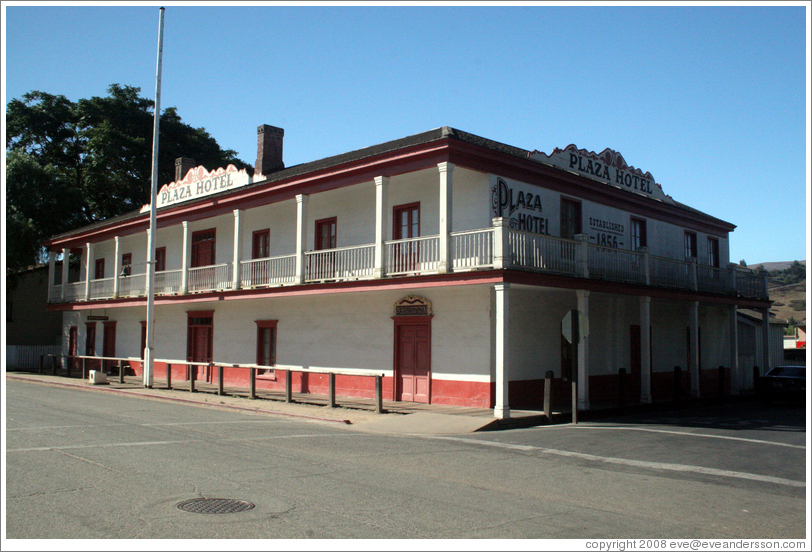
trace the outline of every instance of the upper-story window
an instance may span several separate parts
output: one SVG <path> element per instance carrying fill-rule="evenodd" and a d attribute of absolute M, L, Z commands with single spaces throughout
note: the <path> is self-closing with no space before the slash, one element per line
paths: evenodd
<path fill-rule="evenodd" d="M 96 259 L 95 264 L 95 279 L 103 279 L 105 270 L 105 258 Z"/>
<path fill-rule="evenodd" d="M 719 243 L 718 239 L 710 237 L 708 239 L 708 266 L 717 268 L 720 266 Z"/>
<path fill-rule="evenodd" d="M 253 234 L 252 243 L 252 259 L 262 259 L 270 256 L 270 230 L 268 229 L 255 231 Z"/>
<path fill-rule="evenodd" d="M 647 247 L 647 232 L 646 221 L 632 217 L 631 220 L 631 251 L 637 251 L 644 247 Z"/>
<path fill-rule="evenodd" d="M 685 231 L 684 243 L 685 255 L 686 259 L 691 258 L 697 258 L 697 238 L 696 233 Z"/>
<path fill-rule="evenodd" d="M 156 248 L 155 253 L 156 268 L 155 269 L 156 272 L 161 272 L 166 270 L 166 247 L 164 246 L 159 248 Z"/>
<path fill-rule="evenodd" d="M 395 240 L 419 237 L 420 233 L 420 203 L 414 203 L 412 204 L 397 206 L 393 208 L 393 239 Z"/>
<path fill-rule="evenodd" d="M 131 273 L 132 257 L 132 253 L 126 253 L 122 255 L 122 273 L 126 275 L 130 275 Z"/>
<path fill-rule="evenodd" d="M 191 267 L 195 267 L 212 266 L 215 262 L 215 251 L 216 229 L 211 229 L 195 232 L 192 235 Z"/>
<path fill-rule="evenodd" d="M 561 215 L 560 219 L 561 229 L 561 238 L 573 239 L 578 234 L 582 233 L 582 220 L 581 203 L 573 200 L 561 197 Z"/>
<path fill-rule="evenodd" d="M 337 232 L 337 220 L 336 216 L 331 218 L 318 220 L 315 224 L 315 250 L 333 249 L 337 247 L 336 230 Z"/>

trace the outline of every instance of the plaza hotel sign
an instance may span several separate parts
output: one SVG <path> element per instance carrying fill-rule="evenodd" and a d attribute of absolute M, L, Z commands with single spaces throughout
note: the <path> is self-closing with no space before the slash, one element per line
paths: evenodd
<path fill-rule="evenodd" d="M 157 195 L 157 208 L 165 207 L 184 202 L 198 199 L 221 192 L 238 188 L 252 183 L 252 178 L 245 169 L 238 170 L 234 165 L 228 165 L 226 169 L 220 168 L 208 172 L 205 167 L 201 166 L 190 169 L 182 180 L 165 185 L 160 190 Z"/>
<path fill-rule="evenodd" d="M 673 204 L 673 199 L 669 196 L 665 195 L 660 185 L 656 183 L 651 174 L 627 165 L 622 155 L 616 151 L 606 148 L 599 154 L 578 148 L 572 144 L 563 149 L 555 148 L 549 156 L 537 150 L 528 154 L 530 159 L 557 167 L 626 191 L 641 195 L 664 202 Z"/>

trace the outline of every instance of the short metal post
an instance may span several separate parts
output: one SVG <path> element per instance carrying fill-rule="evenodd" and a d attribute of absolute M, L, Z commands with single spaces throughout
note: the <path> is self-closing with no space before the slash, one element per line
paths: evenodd
<path fill-rule="evenodd" d="M 195 378 L 196 366 L 194 365 L 189 365 L 189 368 L 190 392 L 195 392 Z"/>
<path fill-rule="evenodd" d="M 224 366 L 220 365 L 216 368 L 218 368 L 218 395 L 222 396 L 223 394 L 223 367 Z M 214 365 L 209 365 L 212 366 Z"/>
<path fill-rule="evenodd" d="M 376 413 L 383 413 L 382 398 L 382 375 L 376 375 L 375 377 L 376 409 Z"/>
<path fill-rule="evenodd" d="M 329 373 L 329 408 L 336 408 L 335 381 L 335 373 Z"/>
<path fill-rule="evenodd" d="M 249 368 L 250 386 L 250 398 L 255 400 L 256 396 L 256 368 Z"/>
<path fill-rule="evenodd" d="M 292 402 L 292 389 L 291 372 L 289 369 L 285 371 L 286 376 L 285 389 L 285 401 L 289 403 Z"/>
<path fill-rule="evenodd" d="M 171 376 L 172 378 L 171 367 L 171 363 L 166 362 L 166 385 L 167 389 L 172 389 Z"/>
<path fill-rule="evenodd" d="M 572 395 L 572 423 L 577 425 L 577 382 L 573 380 L 571 383 Z"/>
<path fill-rule="evenodd" d="M 123 361 L 119 359 L 118 362 L 119 384 L 123 384 L 124 382 L 124 370 Z"/>
<path fill-rule="evenodd" d="M 551 421 L 551 391 L 553 376 L 553 371 L 549 370 L 545 372 L 544 391 L 544 412 L 546 417 L 548 421 Z"/>
<path fill-rule="evenodd" d="M 622 412 L 626 405 L 626 376 L 627 376 L 625 368 L 620 368 L 618 376 L 618 391 L 619 395 L 618 400 L 619 408 Z"/>
<path fill-rule="evenodd" d="M 82 379 L 87 379 L 87 358 L 83 358 L 82 361 Z"/>
<path fill-rule="evenodd" d="M 674 402 L 677 403 L 680 401 L 681 397 L 682 384 L 681 382 L 682 376 L 682 372 L 681 367 L 677 365 L 674 367 L 674 371 L 673 386 L 674 386 L 673 393 Z"/>

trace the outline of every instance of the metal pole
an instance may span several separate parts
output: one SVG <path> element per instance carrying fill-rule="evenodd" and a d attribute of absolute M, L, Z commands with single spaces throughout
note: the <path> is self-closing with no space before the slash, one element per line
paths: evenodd
<path fill-rule="evenodd" d="M 145 362 L 143 376 L 144 387 L 152 388 L 154 381 L 154 292 L 155 258 L 156 207 L 158 163 L 161 79 L 164 18 L 165 8 L 161 7 L 159 11 L 159 28 L 154 115 L 151 188 L 150 203 L 150 220 L 148 240 L 149 258 L 147 264 L 147 295 L 148 301 L 147 305 Z"/>

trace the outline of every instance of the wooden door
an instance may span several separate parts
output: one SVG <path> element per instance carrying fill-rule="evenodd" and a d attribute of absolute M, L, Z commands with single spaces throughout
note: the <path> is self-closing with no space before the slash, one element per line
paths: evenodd
<path fill-rule="evenodd" d="M 188 362 L 199 362 L 202 364 L 208 364 L 212 359 L 213 331 L 213 323 L 212 313 L 189 313 L 188 327 L 187 358 Z M 195 379 L 201 381 L 212 382 L 212 376 L 211 371 L 208 366 L 195 366 Z"/>
<path fill-rule="evenodd" d="M 103 347 L 102 357 L 115 357 L 116 327 L 116 322 L 108 322 L 104 324 Z M 103 363 L 103 372 L 110 372 L 112 366 L 116 366 L 116 361 L 106 360 Z"/>
<path fill-rule="evenodd" d="M 431 377 L 430 346 L 430 324 L 402 324 L 397 326 L 396 345 L 396 400 L 426 403 L 430 403 L 430 381 Z"/>
<path fill-rule="evenodd" d="M 419 219 L 419 203 L 393 207 L 393 240 L 416 238 L 420 236 Z M 409 242 L 396 245 L 393 260 L 395 272 L 412 271 L 419 270 L 419 242 Z"/>

